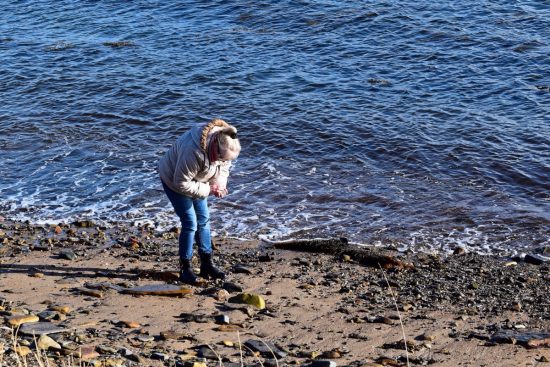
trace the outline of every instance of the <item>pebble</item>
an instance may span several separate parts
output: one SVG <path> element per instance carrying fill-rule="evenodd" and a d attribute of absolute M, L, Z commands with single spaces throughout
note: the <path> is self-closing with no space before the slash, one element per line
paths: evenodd
<path fill-rule="evenodd" d="M 222 302 L 226 301 L 230 296 L 229 292 L 227 290 L 223 289 L 221 289 L 216 292 L 215 296 L 214 296 L 217 301 Z"/>
<path fill-rule="evenodd" d="M 125 325 L 128 328 L 139 328 L 141 326 L 138 322 L 134 321 L 121 321 L 121 323 Z"/>
<path fill-rule="evenodd" d="M 136 339 L 141 342 L 145 343 L 154 341 L 154 336 L 144 335 L 139 335 L 141 336 L 137 336 Z"/>
<path fill-rule="evenodd" d="M 124 289 L 122 292 L 123 293 L 135 295 L 148 295 L 171 296 L 179 296 L 183 295 L 192 294 L 193 290 L 188 288 L 176 285 L 164 284 L 157 284 L 155 285 L 147 285 Z"/>
<path fill-rule="evenodd" d="M 249 339 L 243 344 L 249 348 L 253 351 L 258 352 L 263 356 L 268 358 L 274 355 L 279 359 L 285 358 L 288 355 L 276 346 L 268 341 L 264 341 Z"/>
<path fill-rule="evenodd" d="M 238 293 L 243 292 L 243 288 L 239 285 L 235 283 L 229 282 L 224 282 L 222 286 L 223 290 L 224 289 L 230 293 L 234 292 Z"/>
<path fill-rule="evenodd" d="M 233 273 L 250 274 L 248 275 L 253 274 L 253 270 L 250 268 L 243 265 L 238 264 L 233 267 L 232 271 Z"/>
<path fill-rule="evenodd" d="M 98 345 L 96 348 L 97 351 L 102 354 L 116 354 L 117 352 L 117 350 L 115 348 L 103 345 Z"/>
<path fill-rule="evenodd" d="M 39 321 L 39 317 L 35 315 L 14 315 L 16 316 L 12 316 L 7 319 L 9 325 L 16 327 L 26 323 L 34 323 Z"/>
<path fill-rule="evenodd" d="M 105 367 L 123 367 L 125 361 L 122 359 L 112 359 L 110 358 L 103 361 Z"/>
<path fill-rule="evenodd" d="M 61 259 L 71 260 L 72 261 L 77 259 L 77 256 L 74 251 L 69 249 L 64 249 L 66 250 L 61 250 L 58 255 Z"/>
<path fill-rule="evenodd" d="M 37 346 L 38 348 L 43 350 L 54 349 L 60 350 L 62 346 L 46 334 L 42 334 L 44 335 L 41 335 L 37 342 Z"/>
<path fill-rule="evenodd" d="M 161 339 L 166 340 L 175 340 L 188 339 L 189 337 L 187 334 L 180 332 L 169 330 L 168 331 L 164 331 L 160 333 L 160 335 Z"/>
<path fill-rule="evenodd" d="M 436 336 L 432 334 L 429 334 L 425 333 L 419 337 L 420 340 L 432 342 L 436 339 Z"/>
<path fill-rule="evenodd" d="M 31 349 L 29 347 L 25 346 L 17 346 L 15 349 L 17 354 L 21 357 L 24 357 L 31 353 Z"/>
<path fill-rule="evenodd" d="M 59 312 L 63 314 L 69 314 L 71 310 L 72 309 L 68 306 L 63 306 L 51 305 L 47 308 L 50 310 Z"/>
<path fill-rule="evenodd" d="M 101 291 L 90 289 L 83 287 L 79 288 L 77 288 L 77 291 L 81 294 L 97 298 L 103 298 L 103 294 Z"/>
<path fill-rule="evenodd" d="M 248 293 L 242 293 L 238 295 L 233 297 L 232 297 L 228 300 L 229 302 L 238 303 L 245 303 L 255 307 L 259 309 L 265 309 L 266 306 L 265 301 L 260 295 Z"/>

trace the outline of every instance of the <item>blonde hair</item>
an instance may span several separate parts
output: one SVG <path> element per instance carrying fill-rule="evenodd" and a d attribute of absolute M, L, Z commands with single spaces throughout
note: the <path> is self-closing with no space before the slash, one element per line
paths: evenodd
<path fill-rule="evenodd" d="M 235 160 L 238 156 L 241 150 L 240 140 L 237 137 L 237 130 L 234 126 L 229 126 L 229 127 L 222 129 L 219 133 L 217 138 L 218 140 L 220 150 L 219 154 L 221 159 L 226 160 Z"/>

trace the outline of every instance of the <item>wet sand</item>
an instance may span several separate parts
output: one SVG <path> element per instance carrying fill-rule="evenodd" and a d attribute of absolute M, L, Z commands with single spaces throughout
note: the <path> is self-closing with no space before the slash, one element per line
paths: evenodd
<path fill-rule="evenodd" d="M 176 297 L 126 294 L 125 289 L 148 285 L 177 285 L 177 231 L 157 232 L 149 228 L 112 224 L 101 226 L 85 221 L 68 225 L 34 225 L 3 220 L 0 224 L 0 293 L 4 323 L 0 336 L 4 341 L 2 360 L 5 366 L 17 365 L 10 341 L 10 316 L 21 314 L 39 315 L 41 321 L 67 330 L 49 335 L 60 345 L 48 349 L 51 365 L 62 365 L 68 354 L 81 352 L 84 360 L 95 365 L 154 366 L 182 366 L 206 360 L 207 366 L 272 365 L 330 365 L 327 359 L 341 366 L 417 366 L 550 366 L 550 264 L 532 264 L 522 261 L 458 252 L 452 255 L 400 253 L 391 248 L 373 248 L 348 251 L 331 250 L 325 246 L 283 249 L 265 243 L 215 238 L 216 261 L 228 274 L 226 281 L 210 281 L 200 286 L 185 286 L 193 293 Z M 243 292 L 260 295 L 267 306 L 263 309 L 228 300 Z M 406 266 L 402 270 L 390 265 L 384 269 L 363 260 L 372 254 L 387 256 Z M 33 338 L 19 333 L 18 342 L 34 351 Z M 255 342 L 268 344 L 277 358 L 269 351 L 256 351 Z M 403 341 L 403 333 L 407 342 L 407 352 Z"/>

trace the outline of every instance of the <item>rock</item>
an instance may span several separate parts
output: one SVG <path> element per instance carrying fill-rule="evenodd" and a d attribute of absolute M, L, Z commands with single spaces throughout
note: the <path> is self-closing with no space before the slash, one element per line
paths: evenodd
<path fill-rule="evenodd" d="M 146 335 L 140 335 L 136 337 L 137 340 L 143 343 L 151 342 L 155 340 L 154 336 Z"/>
<path fill-rule="evenodd" d="M 279 359 L 285 358 L 288 354 L 281 350 L 272 343 L 258 340 L 249 339 L 243 344 L 249 348 L 253 351 L 258 352 L 264 357 L 270 358 L 274 356 Z"/>
<path fill-rule="evenodd" d="M 230 293 L 238 293 L 243 292 L 243 288 L 237 284 L 236 283 L 228 282 L 224 282 L 222 286 L 222 288 L 229 292 Z"/>
<path fill-rule="evenodd" d="M 406 304 L 402 306 L 402 311 L 407 312 L 415 308 L 414 307 L 414 306 L 410 304 Z"/>
<path fill-rule="evenodd" d="M 181 296 L 183 295 L 192 294 L 194 290 L 177 285 L 161 284 L 157 284 L 155 285 L 147 285 L 124 289 L 122 292 L 123 293 L 135 295 L 147 295 L 170 296 Z"/>
<path fill-rule="evenodd" d="M 103 345 L 98 345 L 95 350 L 102 354 L 109 354 L 113 355 L 117 353 L 117 349 L 115 349 L 115 348 Z"/>
<path fill-rule="evenodd" d="M 50 310 L 56 311 L 61 313 L 64 314 L 69 314 L 71 310 L 69 306 L 63 306 L 51 305 L 47 308 Z"/>
<path fill-rule="evenodd" d="M 255 307 L 259 309 L 263 309 L 266 307 L 265 302 L 265 301 L 260 295 L 247 293 L 242 293 L 238 295 L 233 297 L 232 297 L 228 300 L 229 302 L 238 303 L 245 303 Z"/>
<path fill-rule="evenodd" d="M 229 316 L 227 315 L 216 315 L 214 319 L 216 324 L 220 324 L 221 325 L 225 324 L 229 324 L 230 322 Z"/>
<path fill-rule="evenodd" d="M 7 321 L 9 325 L 15 327 L 28 323 L 35 323 L 39 321 L 39 317 L 35 315 L 15 315 L 8 318 Z"/>
<path fill-rule="evenodd" d="M 122 321 L 120 322 L 128 328 L 139 328 L 141 326 L 138 322 L 134 321 Z"/>
<path fill-rule="evenodd" d="M 337 350 L 330 350 L 332 351 L 327 351 L 322 353 L 322 357 L 326 359 L 336 359 L 341 358 L 341 353 Z"/>
<path fill-rule="evenodd" d="M 125 361 L 122 359 L 116 359 L 110 358 L 105 360 L 104 361 L 103 363 L 104 367 L 123 367 Z"/>
<path fill-rule="evenodd" d="M 101 291 L 80 287 L 75 290 L 81 294 L 98 298 L 103 298 L 103 294 Z"/>
<path fill-rule="evenodd" d="M 494 333 L 489 341 L 492 343 L 506 343 L 519 344 L 529 348 L 550 347 L 550 333 L 546 332 L 524 330 L 520 331 L 510 330 L 500 330 Z"/>
<path fill-rule="evenodd" d="M 16 353 L 21 357 L 24 357 L 31 353 L 31 349 L 29 347 L 25 346 L 17 346 L 15 349 Z"/>
<path fill-rule="evenodd" d="M 348 335 L 349 338 L 361 340 L 369 340 L 369 338 L 367 334 L 353 333 L 352 333 Z"/>
<path fill-rule="evenodd" d="M 149 357 L 153 360 L 155 360 L 166 361 L 170 359 L 169 356 L 166 355 L 160 352 L 152 352 L 151 356 Z"/>
<path fill-rule="evenodd" d="M 194 338 L 185 333 L 170 330 L 168 331 L 164 331 L 160 333 L 160 336 L 162 340 L 194 340 Z"/>
<path fill-rule="evenodd" d="M 230 296 L 229 292 L 227 290 L 223 289 L 220 289 L 222 290 L 218 290 L 215 294 L 214 297 L 217 301 L 222 302 L 226 301 Z"/>
<path fill-rule="evenodd" d="M 62 228 L 60 226 L 56 226 L 54 229 L 54 231 L 56 234 L 60 234 L 62 232 Z"/>
<path fill-rule="evenodd" d="M 91 345 L 82 345 L 77 348 L 78 349 L 64 351 L 69 355 L 79 358 L 83 361 L 88 361 L 93 360 L 101 356 L 95 351 L 95 347 Z"/>
<path fill-rule="evenodd" d="M 77 256 L 73 250 L 67 249 L 63 249 L 65 250 L 61 250 L 58 255 L 60 257 L 58 258 L 70 260 L 72 261 L 77 259 Z"/>
<path fill-rule="evenodd" d="M 67 332 L 68 330 L 49 322 L 38 322 L 32 323 L 22 325 L 19 329 L 19 333 L 32 336 L 34 335 L 38 336 L 39 335 L 46 335 L 50 334 Z"/>
<path fill-rule="evenodd" d="M 37 342 L 37 346 L 38 348 L 43 350 L 54 349 L 60 350 L 61 348 L 60 344 L 47 335 L 43 333 L 39 338 Z"/>
<path fill-rule="evenodd" d="M 342 261 L 346 262 L 350 262 L 352 259 L 350 255 L 344 254 L 342 257 Z"/>
<path fill-rule="evenodd" d="M 537 254 L 527 254 L 524 259 L 525 262 L 528 263 L 536 265 L 541 265 L 545 263 L 549 263 L 550 261 L 550 257 Z"/>
<path fill-rule="evenodd" d="M 512 305 L 511 309 L 515 311 L 520 312 L 522 308 L 522 307 L 521 303 L 517 302 L 514 302 Z"/>
<path fill-rule="evenodd" d="M 58 317 L 59 313 L 55 311 L 45 311 L 38 313 L 38 315 L 37 315 L 40 319 L 44 321 L 48 321 L 56 319 Z"/>
<path fill-rule="evenodd" d="M 381 323 L 389 325 L 393 325 L 395 323 L 390 318 L 382 316 L 377 316 L 379 317 L 369 318 L 367 321 L 374 323 Z"/>
<path fill-rule="evenodd" d="M 459 247 L 461 246 L 457 247 L 456 247 L 453 252 L 454 255 L 462 255 L 466 253 L 466 251 L 464 247 Z"/>
<path fill-rule="evenodd" d="M 436 336 L 432 334 L 428 334 L 426 333 L 421 335 L 417 338 L 420 340 L 432 342 L 436 339 Z"/>
<path fill-rule="evenodd" d="M 268 254 L 263 254 L 258 257 L 258 261 L 263 262 L 269 262 L 275 259 L 270 255 Z"/>
<path fill-rule="evenodd" d="M 249 274 L 253 274 L 253 273 L 252 269 L 241 264 L 238 264 L 233 267 L 232 272 L 234 273 Z"/>
<path fill-rule="evenodd" d="M 239 325 L 227 324 L 229 325 L 221 325 L 215 329 L 216 331 L 223 332 L 234 332 L 242 330 L 243 328 Z"/>
<path fill-rule="evenodd" d="M 504 267 L 509 267 L 516 266 L 517 264 L 517 262 L 515 261 L 511 261 L 504 263 Z"/>
<path fill-rule="evenodd" d="M 336 362 L 329 360 L 315 360 L 311 362 L 310 367 L 335 367 L 337 366 Z"/>
<path fill-rule="evenodd" d="M 215 352 L 209 347 L 207 346 L 200 346 L 198 347 L 197 348 L 197 353 L 198 357 L 203 358 L 214 360 L 218 361 L 219 359 Z"/>
<path fill-rule="evenodd" d="M 223 340 L 225 341 L 222 341 L 222 344 L 225 346 L 229 347 L 233 347 L 236 345 L 231 341 L 227 340 Z"/>
<path fill-rule="evenodd" d="M 106 282 L 101 282 L 99 283 L 85 283 L 85 287 L 89 289 L 95 289 L 103 291 L 112 290 L 119 292 L 126 289 L 122 287 L 117 285 Z"/>
<path fill-rule="evenodd" d="M 35 273 L 31 273 L 30 276 L 36 278 L 44 278 L 44 274 L 39 272 L 33 272 Z"/>
<path fill-rule="evenodd" d="M 138 355 L 134 353 L 130 350 L 126 348 L 122 348 L 119 352 L 121 355 L 131 361 L 133 361 L 142 364 L 142 358 Z"/>

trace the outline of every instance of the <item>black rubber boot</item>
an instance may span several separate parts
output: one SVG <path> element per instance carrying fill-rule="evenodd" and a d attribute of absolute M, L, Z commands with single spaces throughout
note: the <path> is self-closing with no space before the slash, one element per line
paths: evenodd
<path fill-rule="evenodd" d="M 189 260 L 180 258 L 180 265 L 179 278 L 180 282 L 188 284 L 194 285 L 198 283 L 198 279 L 196 275 L 194 273 L 191 266 L 191 261 Z"/>
<path fill-rule="evenodd" d="M 200 253 L 201 264 L 200 269 L 200 276 L 206 279 L 225 279 L 225 273 L 216 267 L 214 265 L 212 259 L 212 253 Z"/>

